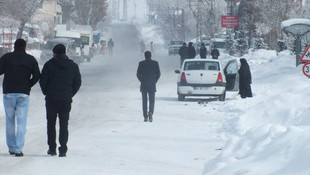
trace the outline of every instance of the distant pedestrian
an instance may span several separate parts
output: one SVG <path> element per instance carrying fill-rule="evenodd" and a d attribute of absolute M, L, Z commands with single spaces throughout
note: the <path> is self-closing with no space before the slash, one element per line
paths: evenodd
<path fill-rule="evenodd" d="M 212 59 L 218 59 L 218 58 L 220 55 L 219 51 L 216 47 L 216 45 L 214 45 L 212 50 L 211 53 Z"/>
<path fill-rule="evenodd" d="M 10 155 L 14 155 L 18 157 L 23 156 L 23 150 L 26 131 L 26 126 L 29 104 L 29 97 L 31 88 L 39 81 L 40 77 L 40 72 L 37 60 L 33 56 L 26 53 L 26 41 L 22 39 L 17 39 L 14 44 L 14 51 L 6 54 L 1 57 L 0 62 L 0 75 L 4 74 L 3 85 L 3 100 L 6 118 L 6 140 Z"/>
<path fill-rule="evenodd" d="M 180 60 L 180 64 L 182 67 L 182 65 L 184 61 L 184 60 L 188 58 L 188 51 L 187 44 L 184 42 L 182 46 L 181 46 L 179 50 Z"/>
<path fill-rule="evenodd" d="M 200 54 L 200 58 L 206 58 L 207 56 L 207 50 L 204 43 L 202 43 L 200 49 L 199 48 L 200 53 L 198 54 Z"/>
<path fill-rule="evenodd" d="M 145 52 L 145 44 L 143 40 L 140 42 L 140 50 L 142 54 Z"/>
<path fill-rule="evenodd" d="M 81 85 L 81 76 L 78 65 L 68 58 L 66 54 L 66 49 L 64 45 L 58 43 L 53 49 L 54 57 L 44 64 L 42 71 L 42 75 L 40 81 L 40 86 L 42 91 L 45 96 L 46 104 L 47 132 L 48 138 L 48 144 L 49 148 L 47 153 L 52 156 L 56 155 L 56 132 L 55 128 L 57 117 L 59 118 L 59 141 L 60 145 L 59 149 L 59 157 L 65 157 L 67 152 L 67 145 L 69 132 L 68 131 L 68 126 L 69 116 L 71 109 L 71 105 L 73 96 L 77 93 Z"/>
<path fill-rule="evenodd" d="M 156 84 L 159 79 L 161 74 L 158 62 L 151 59 L 151 53 L 150 51 L 146 51 L 144 55 L 145 55 L 145 60 L 140 62 L 137 71 L 137 77 L 139 80 L 141 84 L 140 85 L 140 91 L 142 94 L 142 106 L 143 110 L 144 122 L 148 122 L 146 121 L 152 122 L 153 120 L 154 108 L 155 100 Z M 147 112 L 148 102 L 148 96 L 149 98 L 149 112 Z"/>
<path fill-rule="evenodd" d="M 155 55 L 155 47 L 153 41 L 151 41 L 150 45 L 150 49 L 152 54 Z"/>
<path fill-rule="evenodd" d="M 108 43 L 109 55 L 112 56 L 113 56 L 113 54 L 114 42 L 110 37 L 110 41 L 109 39 Z"/>
<path fill-rule="evenodd" d="M 193 43 L 191 42 L 189 42 L 188 47 L 188 58 L 191 59 L 195 58 L 196 54 L 196 51 L 194 47 L 193 48 Z"/>
<path fill-rule="evenodd" d="M 240 59 L 241 65 L 241 66 L 238 72 L 239 74 L 239 93 L 241 97 L 241 98 L 252 97 L 251 84 L 252 83 L 251 74 L 250 68 L 246 60 L 247 59 L 242 58 Z"/>

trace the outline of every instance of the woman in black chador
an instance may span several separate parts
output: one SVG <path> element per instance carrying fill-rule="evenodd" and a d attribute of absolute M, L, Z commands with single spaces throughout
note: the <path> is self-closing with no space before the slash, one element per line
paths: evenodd
<path fill-rule="evenodd" d="M 252 83 L 251 76 L 250 68 L 246 60 L 247 59 L 242 58 L 240 59 L 241 65 L 241 66 L 238 72 L 239 72 L 239 78 L 240 76 L 239 85 L 239 93 L 241 97 L 241 98 L 252 97 L 251 84 Z"/>

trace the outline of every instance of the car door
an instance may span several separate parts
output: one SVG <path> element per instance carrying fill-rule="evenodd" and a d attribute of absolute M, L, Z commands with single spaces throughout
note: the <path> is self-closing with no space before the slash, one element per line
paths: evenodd
<path fill-rule="evenodd" d="M 229 60 L 224 69 L 224 73 L 226 78 L 226 90 L 229 91 L 238 91 L 239 89 L 239 81 L 238 64 L 238 60 L 237 59 L 231 60 Z"/>

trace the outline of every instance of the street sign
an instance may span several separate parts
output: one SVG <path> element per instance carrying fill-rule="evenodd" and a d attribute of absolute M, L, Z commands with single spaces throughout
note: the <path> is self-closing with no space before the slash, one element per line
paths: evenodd
<path fill-rule="evenodd" d="M 239 26 L 239 16 L 233 16 L 223 15 L 222 18 L 222 27 L 233 28 L 238 28 Z"/>
<path fill-rule="evenodd" d="M 310 45 L 309 45 L 306 50 L 302 56 L 300 60 L 300 62 L 310 62 L 310 50 L 309 52 Z"/>
<path fill-rule="evenodd" d="M 310 77 L 310 63 L 305 63 L 307 64 L 304 64 L 303 68 L 303 72 L 305 76 Z"/>

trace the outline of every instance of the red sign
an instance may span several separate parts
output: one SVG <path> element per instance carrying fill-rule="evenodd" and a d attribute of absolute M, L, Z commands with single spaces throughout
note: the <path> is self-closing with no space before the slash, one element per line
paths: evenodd
<path fill-rule="evenodd" d="M 222 27 L 231 28 L 238 28 L 239 26 L 239 16 L 222 16 Z"/>
<path fill-rule="evenodd" d="M 310 45 L 309 45 L 306 50 L 302 56 L 300 60 L 300 62 L 310 62 L 310 52 L 309 51 Z"/>
<path fill-rule="evenodd" d="M 310 77 L 310 63 L 306 63 L 308 64 L 304 64 L 303 68 L 303 72 L 305 76 Z"/>

